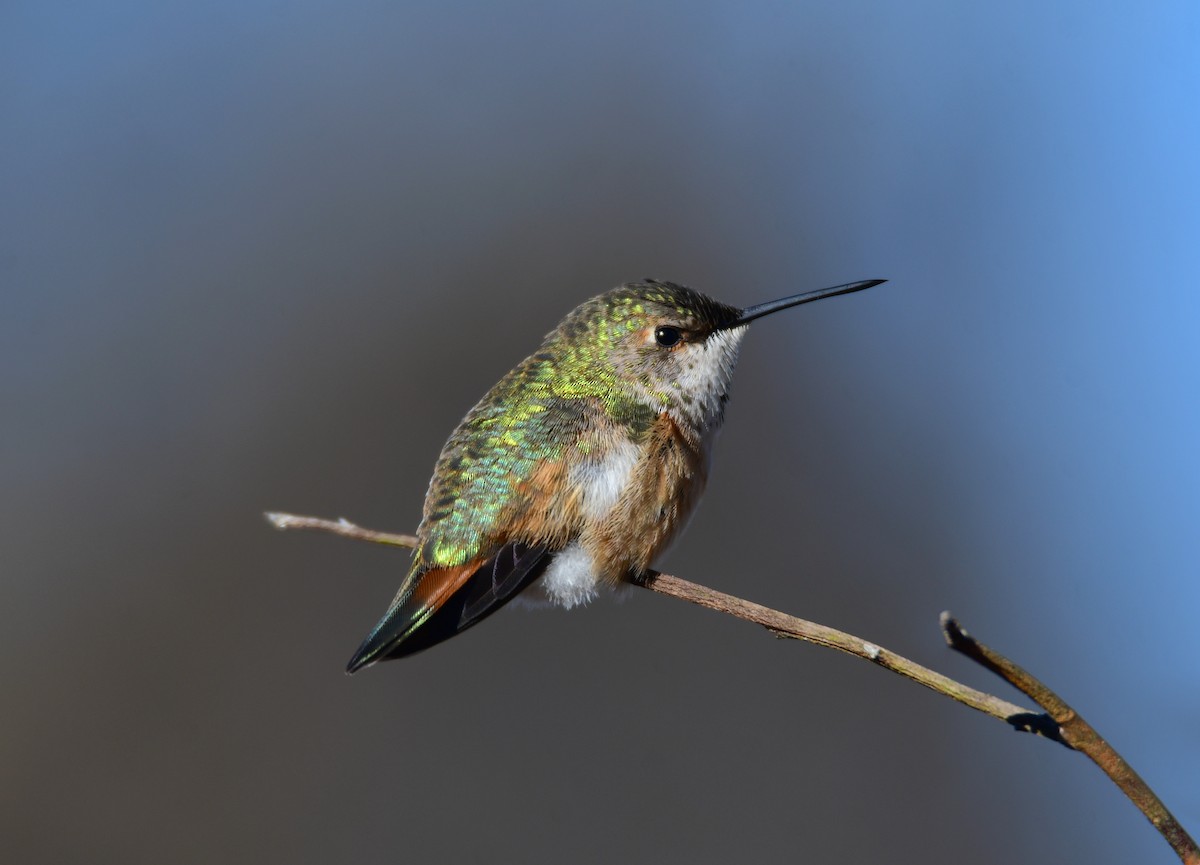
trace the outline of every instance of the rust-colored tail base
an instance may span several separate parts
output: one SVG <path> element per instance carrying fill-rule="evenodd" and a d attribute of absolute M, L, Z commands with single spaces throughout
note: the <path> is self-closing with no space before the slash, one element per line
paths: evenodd
<path fill-rule="evenodd" d="M 366 638 L 347 666 L 347 672 L 352 673 L 377 661 L 395 659 L 419 652 L 460 633 L 490 615 L 541 575 L 550 560 L 546 548 L 509 543 L 484 562 L 478 560 L 453 568 L 435 568 L 413 575 L 411 589 L 399 595 L 383 618 Z"/>

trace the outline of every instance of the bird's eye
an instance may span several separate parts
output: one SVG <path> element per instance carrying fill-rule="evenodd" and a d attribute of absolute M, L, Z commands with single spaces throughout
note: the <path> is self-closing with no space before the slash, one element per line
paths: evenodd
<path fill-rule="evenodd" d="M 679 328 L 671 326 L 664 325 L 656 328 L 654 334 L 655 340 L 660 346 L 667 347 L 672 347 L 678 344 L 682 339 L 682 333 Z"/>

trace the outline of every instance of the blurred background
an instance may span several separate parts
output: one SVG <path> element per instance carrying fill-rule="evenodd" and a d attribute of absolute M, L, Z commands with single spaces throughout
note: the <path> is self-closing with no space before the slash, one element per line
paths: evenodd
<path fill-rule="evenodd" d="M 663 569 L 858 634 L 1007 698 L 1019 697 L 943 646 L 935 618 L 943 608 L 1059 690 L 1123 752 L 1194 834 L 1200 827 L 1198 339 L 1200 12 L 1193 3 L 623 3 L 243 2 L 66 4 L 16 1 L 0 7 L 0 523 L 1 831 L 12 862 L 721 862 L 757 859 L 896 862 L 1174 861 L 1162 839 L 1084 757 L 1024 735 L 850 657 L 772 639 L 758 628 L 647 593 L 573 612 L 512 610 L 434 651 L 346 678 L 342 666 L 386 606 L 408 564 L 406 554 L 326 536 L 274 533 L 260 515 L 275 508 L 412 531 L 437 450 L 466 409 L 577 302 L 626 280 L 649 276 L 684 282 L 737 306 L 860 278 L 889 277 L 887 286 L 763 320 L 747 340 L 706 500 Z"/>

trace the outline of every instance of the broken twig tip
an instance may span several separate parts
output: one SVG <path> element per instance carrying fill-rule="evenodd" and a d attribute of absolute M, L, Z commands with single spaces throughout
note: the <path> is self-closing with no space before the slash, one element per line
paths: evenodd
<path fill-rule="evenodd" d="M 949 610 L 942 612 L 939 617 L 939 621 L 946 643 L 952 648 L 959 649 L 963 646 L 973 641 L 966 630 L 954 617 Z"/>

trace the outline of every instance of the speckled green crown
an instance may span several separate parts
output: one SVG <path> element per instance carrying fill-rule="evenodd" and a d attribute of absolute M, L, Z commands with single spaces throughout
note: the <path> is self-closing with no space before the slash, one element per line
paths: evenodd
<path fill-rule="evenodd" d="M 586 301 L 566 316 L 556 329 L 547 335 L 547 342 L 559 336 L 575 341 L 610 346 L 629 332 L 641 329 L 654 319 L 667 318 L 689 329 L 706 334 L 727 325 L 739 316 L 741 310 L 719 302 L 688 287 L 673 283 L 649 279 L 640 282 L 626 284 Z"/>

